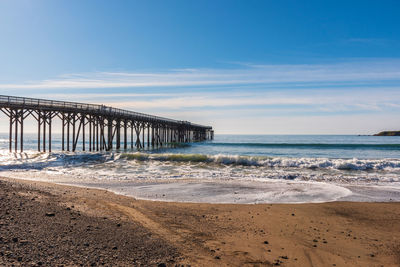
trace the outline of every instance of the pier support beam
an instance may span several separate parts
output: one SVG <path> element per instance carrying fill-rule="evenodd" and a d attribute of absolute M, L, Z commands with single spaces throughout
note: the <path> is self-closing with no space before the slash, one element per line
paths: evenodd
<path fill-rule="evenodd" d="M 147 127 L 147 148 L 151 147 L 150 146 L 150 125 L 148 122 Z"/>
<path fill-rule="evenodd" d="M 111 119 L 106 119 L 108 120 L 108 124 L 107 128 L 108 132 L 108 145 L 107 150 L 111 150 L 113 146 L 113 125 L 112 125 L 113 123 Z"/>
<path fill-rule="evenodd" d="M 120 149 L 121 135 L 121 121 L 119 120 L 117 120 L 116 125 L 116 135 L 117 133 L 116 140 L 116 149 Z"/>
<path fill-rule="evenodd" d="M 82 148 L 84 152 L 85 150 L 86 147 L 85 146 L 86 142 L 85 137 L 85 119 L 86 115 L 84 114 L 81 115 L 81 119 L 82 135 Z"/>
<path fill-rule="evenodd" d="M 49 143 L 49 147 L 48 148 L 50 153 L 52 150 L 52 114 L 53 113 L 49 112 L 48 121 L 49 135 L 48 139 Z"/>
<path fill-rule="evenodd" d="M 141 126 L 140 122 L 136 122 L 135 121 L 134 126 L 136 133 L 136 146 L 139 150 L 140 149 L 142 148 L 141 139 L 140 141 Z"/>
<path fill-rule="evenodd" d="M 90 116 L 88 117 L 89 133 L 89 150 L 91 153 L 92 149 L 92 138 L 93 140 L 92 135 L 92 117 Z"/>
<path fill-rule="evenodd" d="M 124 150 L 127 150 L 127 120 L 125 120 L 124 123 Z"/>
<path fill-rule="evenodd" d="M 134 123 L 132 120 L 130 123 L 131 128 L 130 126 L 131 130 L 131 149 L 133 149 L 134 145 Z"/>

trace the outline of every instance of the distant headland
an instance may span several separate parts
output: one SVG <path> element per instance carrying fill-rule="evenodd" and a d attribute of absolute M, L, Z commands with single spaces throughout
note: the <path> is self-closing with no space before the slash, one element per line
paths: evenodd
<path fill-rule="evenodd" d="M 400 136 L 400 131 L 383 131 L 382 132 L 372 135 L 374 136 Z"/>

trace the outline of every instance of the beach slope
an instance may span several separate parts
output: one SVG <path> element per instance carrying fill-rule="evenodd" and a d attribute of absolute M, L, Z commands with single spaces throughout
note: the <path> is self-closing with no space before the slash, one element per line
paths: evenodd
<path fill-rule="evenodd" d="M 372 203 L 338 202 L 315 204 L 265 204 L 249 205 L 227 204 L 204 204 L 144 201 L 114 194 L 104 190 L 89 189 L 46 183 L 0 178 L 0 266 L 41 266 L 76 266 L 82 264 L 86 266 L 173 266 L 177 265 L 208 266 L 400 266 L 400 203 Z"/>

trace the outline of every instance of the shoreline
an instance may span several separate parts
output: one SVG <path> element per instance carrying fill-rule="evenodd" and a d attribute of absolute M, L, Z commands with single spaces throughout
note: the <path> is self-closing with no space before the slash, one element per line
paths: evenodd
<path fill-rule="evenodd" d="M 8 214 L 2 214 L 0 227 L 1 239 L 0 245 L 7 253 L 0 254 L 0 263 L 7 266 L 13 264 L 18 265 L 39 266 L 38 261 L 47 266 L 50 261 L 68 266 L 75 266 L 80 264 L 98 266 L 110 264 L 121 266 L 155 266 L 162 264 L 173 266 L 181 264 L 195 266 L 272 266 L 276 264 L 283 266 L 398 266 L 400 262 L 400 202 L 373 203 L 363 202 L 335 202 L 312 204 L 221 204 L 167 202 L 140 200 L 99 189 L 93 189 L 27 180 L 14 179 L 0 177 L 2 204 L 8 206 Z M 22 226 L 26 228 L 25 234 L 38 233 L 34 240 L 21 236 L 16 237 L 19 241 L 13 242 L 12 234 L 19 235 Z M 46 248 L 40 258 L 34 248 L 39 245 Z M 44 209 L 56 210 L 54 216 L 47 217 Z M 49 224 L 45 225 L 30 218 L 42 218 Z M 59 239 L 45 239 L 49 234 Z M 33 208 L 24 209 L 25 205 L 33 205 Z M 24 252 L 23 256 L 19 255 L 21 247 Z M 102 229 L 108 229 L 103 233 L 97 233 Z M 20 240 L 26 240 L 26 244 L 20 244 Z M 13 202 L 18 208 L 11 209 Z M 85 241 L 80 241 L 81 236 L 85 236 Z M 64 242 L 73 242 L 68 247 Z M 97 240 L 101 236 L 110 238 Z M 29 220 L 30 224 L 24 223 L 25 219 Z M 111 250 L 102 248 L 111 246 Z M 31 260 L 28 254 L 32 251 Z M 85 242 L 90 243 L 86 248 Z M 88 224 L 91 230 L 87 231 Z"/>
<path fill-rule="evenodd" d="M 116 194 L 142 200 L 187 203 L 230 204 L 301 204 L 339 202 L 400 202 L 400 189 L 398 185 L 365 184 L 340 183 L 321 181 L 297 181 L 277 179 L 263 180 L 251 180 L 229 179 L 221 180 L 189 178 L 177 179 L 112 180 L 81 179 L 63 174 L 62 175 L 36 172 L 22 171 L 24 172 L 3 173 L 4 177 L 12 179 L 22 179 L 41 182 L 48 182 L 56 184 L 103 190 L 107 190 Z"/>

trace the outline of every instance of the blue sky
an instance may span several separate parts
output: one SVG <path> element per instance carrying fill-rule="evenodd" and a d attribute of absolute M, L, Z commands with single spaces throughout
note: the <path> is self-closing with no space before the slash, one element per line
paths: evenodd
<path fill-rule="evenodd" d="M 400 129 L 400 1 L 160 1 L 80 1 L 76 0 L 54 1 L 20 1 L 2 0 L 0 4 L 0 82 L 1 94 L 98 103 L 211 125 L 220 133 L 265 134 L 367 134 L 382 130 Z"/>

